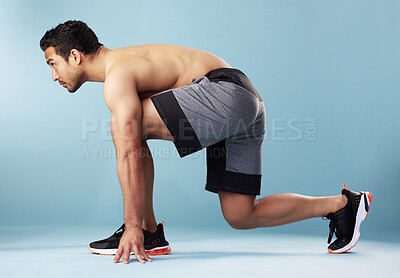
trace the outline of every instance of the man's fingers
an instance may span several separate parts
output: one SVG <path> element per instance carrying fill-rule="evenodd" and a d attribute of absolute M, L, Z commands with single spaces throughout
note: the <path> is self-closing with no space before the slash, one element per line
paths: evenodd
<path fill-rule="evenodd" d="M 135 245 L 134 252 L 134 253 L 137 259 L 140 263 L 145 263 L 144 259 L 142 257 L 141 253 L 137 247 Z"/>
<path fill-rule="evenodd" d="M 146 253 L 144 248 L 142 246 L 142 252 L 141 252 L 143 256 L 148 262 L 152 262 L 152 261 L 148 254 Z"/>
<path fill-rule="evenodd" d="M 129 249 L 125 249 L 125 250 L 122 257 L 123 261 L 123 263 L 128 264 L 129 262 L 130 252 L 131 254 L 130 249 L 129 247 Z"/>
<path fill-rule="evenodd" d="M 118 249 L 116 253 L 113 261 L 114 263 L 118 263 L 121 257 L 122 251 L 122 247 L 118 248 Z"/>

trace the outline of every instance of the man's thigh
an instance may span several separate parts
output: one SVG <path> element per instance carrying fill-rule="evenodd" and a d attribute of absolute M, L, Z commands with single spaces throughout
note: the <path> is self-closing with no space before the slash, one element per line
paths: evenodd
<path fill-rule="evenodd" d="M 150 98 L 142 99 L 142 135 L 143 139 L 159 139 L 173 141 L 173 138 L 157 111 L 153 103 Z"/>

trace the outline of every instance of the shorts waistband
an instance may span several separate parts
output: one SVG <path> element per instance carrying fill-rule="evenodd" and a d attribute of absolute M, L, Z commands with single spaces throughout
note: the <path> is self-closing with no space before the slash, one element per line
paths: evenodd
<path fill-rule="evenodd" d="M 211 82 L 215 82 L 224 81 L 233 83 L 242 87 L 249 91 L 261 101 L 263 101 L 257 91 L 251 83 L 247 76 L 240 70 L 235 68 L 218 68 L 213 70 L 212 70 L 205 75 Z"/>
<path fill-rule="evenodd" d="M 208 72 L 205 76 L 211 81 L 216 81 L 214 82 L 223 81 L 227 81 L 231 82 L 238 78 L 238 76 L 246 76 L 241 70 L 234 68 L 218 68 Z"/>

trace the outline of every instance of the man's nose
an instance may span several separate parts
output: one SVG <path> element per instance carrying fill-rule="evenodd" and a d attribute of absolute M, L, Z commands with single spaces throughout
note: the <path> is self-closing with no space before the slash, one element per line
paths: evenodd
<path fill-rule="evenodd" d="M 58 74 L 53 70 L 52 71 L 52 79 L 53 81 L 57 81 L 59 78 Z"/>

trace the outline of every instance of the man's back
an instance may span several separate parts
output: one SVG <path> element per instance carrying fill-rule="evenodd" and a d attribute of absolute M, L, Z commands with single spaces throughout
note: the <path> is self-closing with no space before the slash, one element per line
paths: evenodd
<path fill-rule="evenodd" d="M 208 52 L 188 47 L 182 46 L 163 44 L 148 44 L 143 45 L 127 47 L 110 50 L 107 54 L 105 59 L 106 69 L 106 76 L 114 67 L 124 67 L 129 72 L 134 71 L 136 75 L 135 80 L 140 99 L 143 99 L 162 91 L 169 89 L 176 88 L 186 85 L 190 85 L 193 78 L 197 78 L 214 69 L 223 67 L 230 68 L 229 64 L 220 58 Z"/>

